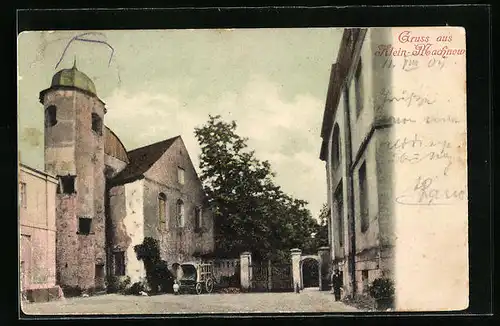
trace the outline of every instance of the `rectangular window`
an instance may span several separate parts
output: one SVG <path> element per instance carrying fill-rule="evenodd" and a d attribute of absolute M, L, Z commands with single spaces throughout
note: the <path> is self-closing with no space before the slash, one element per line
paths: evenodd
<path fill-rule="evenodd" d="M 362 65 L 361 58 L 360 58 L 356 69 L 355 76 L 355 86 L 356 106 L 356 116 L 360 116 L 359 115 L 362 110 L 363 104 L 363 97 L 362 76 Z"/>
<path fill-rule="evenodd" d="M 179 167 L 178 168 L 178 182 L 182 185 L 183 185 L 185 181 L 184 176 L 184 169 L 183 169 Z"/>
<path fill-rule="evenodd" d="M 343 205 L 342 186 L 340 185 L 337 190 L 335 194 L 335 199 L 337 211 L 338 221 L 338 226 L 339 246 L 343 248 L 344 242 L 344 226 Z"/>
<path fill-rule="evenodd" d="M 90 218 L 81 217 L 79 218 L 78 229 L 78 234 L 86 235 L 90 234 L 91 230 L 92 219 Z"/>
<path fill-rule="evenodd" d="M 115 276 L 124 276 L 125 274 L 125 255 L 124 251 L 119 251 L 121 252 L 115 252 L 114 255 L 114 272 Z"/>
<path fill-rule="evenodd" d="M 19 198 L 20 206 L 24 208 L 28 207 L 27 206 L 27 200 L 26 187 L 26 183 L 22 182 L 20 184 L 20 191 Z"/>
<path fill-rule="evenodd" d="M 102 121 L 101 117 L 97 114 L 96 113 L 92 113 L 91 115 L 92 121 L 92 130 L 98 134 L 98 135 L 102 135 Z"/>
<path fill-rule="evenodd" d="M 160 194 L 158 198 L 158 219 L 161 224 L 166 223 L 166 215 L 167 207 L 166 198 L 165 194 L 161 193 Z"/>
<path fill-rule="evenodd" d="M 71 194 L 76 193 L 75 186 L 75 182 L 76 176 L 68 175 L 66 176 L 59 176 L 60 184 L 58 188 L 58 193 L 69 194 Z"/>
<path fill-rule="evenodd" d="M 367 270 L 362 270 L 362 282 L 364 290 L 366 290 L 368 288 L 369 284 L 369 271 Z"/>
<path fill-rule="evenodd" d="M 361 231 L 366 232 L 369 226 L 369 214 L 368 191 L 367 183 L 366 166 L 366 162 L 364 162 L 359 169 L 358 173 L 359 189 L 360 209 L 361 221 Z"/>

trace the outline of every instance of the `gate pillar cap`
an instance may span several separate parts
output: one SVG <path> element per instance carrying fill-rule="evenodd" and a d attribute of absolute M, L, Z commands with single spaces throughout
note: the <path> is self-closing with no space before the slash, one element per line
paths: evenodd
<path fill-rule="evenodd" d="M 247 256 L 251 255 L 251 253 L 247 251 L 243 252 L 239 255 L 242 256 L 247 255 Z"/>
<path fill-rule="evenodd" d="M 330 247 L 324 246 L 322 247 L 321 247 L 317 250 L 320 251 L 329 251 L 330 249 Z"/>
<path fill-rule="evenodd" d="M 290 250 L 292 254 L 294 254 L 301 253 L 301 249 L 295 248 Z"/>

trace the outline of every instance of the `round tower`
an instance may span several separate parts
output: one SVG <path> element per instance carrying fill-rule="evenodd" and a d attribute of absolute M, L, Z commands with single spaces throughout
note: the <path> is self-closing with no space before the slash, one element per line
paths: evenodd
<path fill-rule="evenodd" d="M 104 288 L 105 272 L 104 266 L 105 262 L 104 204 L 105 188 L 104 165 L 104 124 L 105 104 L 98 98 L 94 83 L 87 75 L 77 69 L 76 61 L 72 68 L 60 70 L 53 77 L 50 87 L 40 92 L 40 99 L 45 111 L 45 170 L 58 176 L 60 182 L 57 193 L 56 214 L 57 235 L 56 240 L 56 274 L 58 283 L 62 288 L 89 291 Z"/>

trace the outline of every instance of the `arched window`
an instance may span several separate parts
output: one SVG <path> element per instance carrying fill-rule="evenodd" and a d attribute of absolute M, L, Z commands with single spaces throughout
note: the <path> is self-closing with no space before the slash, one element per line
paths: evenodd
<path fill-rule="evenodd" d="M 333 166 L 335 170 L 340 164 L 341 160 L 340 139 L 340 132 L 338 124 L 335 124 L 333 131 L 332 138 L 332 149 L 331 156 L 332 166 Z"/>
<path fill-rule="evenodd" d="M 55 105 L 51 105 L 47 107 L 45 111 L 45 124 L 47 127 L 51 127 L 56 125 L 57 123 L 57 109 Z"/>
<path fill-rule="evenodd" d="M 185 223 L 184 216 L 184 204 L 182 200 L 178 200 L 177 203 L 176 212 L 177 210 L 177 226 L 180 227 L 184 227 L 184 221 Z"/>
<path fill-rule="evenodd" d="M 196 207 L 194 211 L 195 227 L 195 231 L 199 231 L 201 229 L 202 225 L 202 219 L 203 213 L 202 215 L 202 210 L 200 207 Z"/>
<path fill-rule="evenodd" d="M 158 219 L 161 225 L 165 223 L 166 223 L 167 217 L 167 199 L 165 194 L 164 193 L 160 193 L 158 196 Z"/>

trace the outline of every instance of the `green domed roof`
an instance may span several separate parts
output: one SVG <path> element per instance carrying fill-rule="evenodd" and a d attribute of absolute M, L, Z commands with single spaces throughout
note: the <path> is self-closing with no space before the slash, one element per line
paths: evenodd
<path fill-rule="evenodd" d="M 96 91 L 95 86 L 91 79 L 86 75 L 78 70 L 75 63 L 71 69 L 65 69 L 61 70 L 54 75 L 51 83 L 51 87 L 58 86 L 70 86 L 78 88 L 82 90 L 90 92 L 96 96 Z"/>

